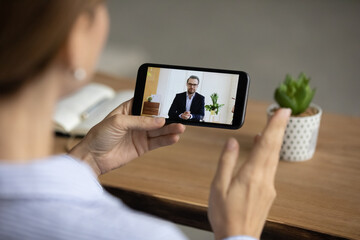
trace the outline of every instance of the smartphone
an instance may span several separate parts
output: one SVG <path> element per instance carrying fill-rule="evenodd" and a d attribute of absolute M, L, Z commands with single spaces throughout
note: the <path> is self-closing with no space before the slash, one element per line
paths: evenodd
<path fill-rule="evenodd" d="M 147 63 L 140 66 L 138 71 L 132 111 L 133 115 L 160 117 L 166 118 L 166 123 L 181 123 L 187 125 L 232 129 L 239 129 L 244 123 L 250 80 L 249 76 L 246 72 L 233 70 L 215 69 Z"/>

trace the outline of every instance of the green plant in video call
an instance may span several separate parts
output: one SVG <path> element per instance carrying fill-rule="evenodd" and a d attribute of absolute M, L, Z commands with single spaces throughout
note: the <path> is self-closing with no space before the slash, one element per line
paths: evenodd
<path fill-rule="evenodd" d="M 304 73 L 300 73 L 297 79 L 294 79 L 291 75 L 287 74 L 284 81 L 275 91 L 274 97 L 279 106 L 283 108 L 292 108 L 292 115 L 297 115 L 302 113 L 307 110 L 314 96 L 316 89 L 311 89 L 309 85 L 310 78 L 305 75 Z"/>
<path fill-rule="evenodd" d="M 218 94 L 216 93 L 212 93 L 210 97 L 212 101 L 212 104 L 206 105 L 205 104 L 205 108 L 206 110 L 211 112 L 214 111 L 216 115 L 218 115 L 219 109 L 225 105 L 223 104 L 218 104 Z"/>

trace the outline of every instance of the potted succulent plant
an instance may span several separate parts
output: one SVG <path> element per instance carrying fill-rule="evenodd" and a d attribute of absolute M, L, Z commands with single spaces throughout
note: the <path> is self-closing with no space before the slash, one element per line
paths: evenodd
<path fill-rule="evenodd" d="M 267 111 L 269 117 L 273 114 L 276 109 L 280 107 L 285 108 L 291 108 L 292 114 L 286 129 L 280 154 L 280 159 L 290 161 L 303 161 L 311 159 L 315 151 L 320 122 L 322 113 L 322 109 L 318 106 L 312 103 L 313 98 L 315 93 L 315 89 L 311 89 L 309 85 L 310 78 L 309 78 L 302 72 L 297 79 L 293 79 L 290 75 L 287 75 L 283 83 L 275 90 L 274 97 L 277 103 L 270 105 Z"/>
<path fill-rule="evenodd" d="M 215 115 L 217 116 L 219 112 L 219 109 L 225 105 L 223 104 L 219 104 L 218 101 L 218 94 L 216 93 L 212 93 L 210 97 L 212 101 L 212 104 L 205 105 L 205 109 L 208 111 L 210 111 L 210 121 L 212 122 L 216 122 Z"/>
<path fill-rule="evenodd" d="M 218 104 L 218 95 L 217 93 L 213 93 L 210 97 L 212 101 L 212 104 L 206 105 L 205 104 L 205 108 L 208 112 L 209 110 L 213 116 L 215 114 L 218 115 L 219 111 L 219 109 L 223 106 L 225 105 L 223 104 Z"/>

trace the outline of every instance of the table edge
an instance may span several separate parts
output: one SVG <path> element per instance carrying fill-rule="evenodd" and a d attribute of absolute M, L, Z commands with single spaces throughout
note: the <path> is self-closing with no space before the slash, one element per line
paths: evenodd
<path fill-rule="evenodd" d="M 104 189 L 114 196 L 120 199 L 129 207 L 135 210 L 147 213 L 172 222 L 183 225 L 208 231 L 212 231 L 207 215 L 207 207 L 195 206 L 191 204 L 163 198 L 157 196 L 153 196 L 145 193 L 133 191 L 111 186 L 103 185 Z M 260 239 L 266 240 L 275 239 L 279 240 L 284 239 L 302 240 L 306 239 L 317 240 L 327 239 L 334 240 L 342 240 L 351 239 L 339 236 L 331 235 L 290 225 L 283 223 L 270 220 L 267 220 Z"/>

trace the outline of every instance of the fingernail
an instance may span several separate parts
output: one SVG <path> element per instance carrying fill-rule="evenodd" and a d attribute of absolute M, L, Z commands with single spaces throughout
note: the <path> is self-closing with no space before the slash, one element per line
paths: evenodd
<path fill-rule="evenodd" d="M 262 133 L 258 133 L 254 138 L 254 142 L 256 143 L 261 139 Z"/>
<path fill-rule="evenodd" d="M 285 117 L 290 117 L 290 116 L 292 112 L 293 111 L 289 108 L 282 108 L 280 112 L 281 115 Z"/>
<path fill-rule="evenodd" d="M 237 143 L 235 139 L 234 138 L 230 138 L 228 141 L 227 145 L 227 149 L 230 150 L 234 150 L 236 147 L 236 143 Z"/>

